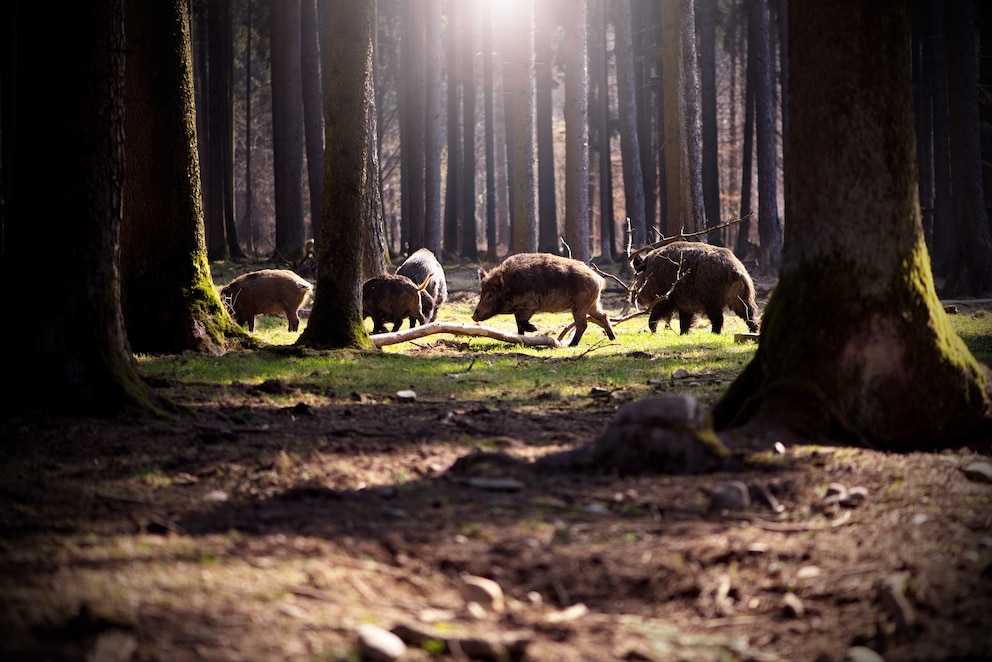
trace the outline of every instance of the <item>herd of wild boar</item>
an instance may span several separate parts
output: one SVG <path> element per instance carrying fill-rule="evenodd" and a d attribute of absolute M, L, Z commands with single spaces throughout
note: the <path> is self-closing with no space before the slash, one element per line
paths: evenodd
<path fill-rule="evenodd" d="M 677 312 L 682 334 L 688 333 L 698 314 L 708 317 L 714 334 L 722 331 L 725 307 L 743 319 L 752 333 L 759 329 L 754 283 L 743 264 L 729 249 L 698 242 L 678 241 L 634 256 L 631 262 L 634 278 L 628 293 L 630 303 L 649 311 L 649 330 L 655 332 L 660 319 L 668 324 Z M 590 321 L 600 326 L 611 340 L 616 336 L 600 302 L 606 280 L 582 261 L 545 253 L 524 253 L 510 256 L 492 270 L 479 269 L 480 300 L 471 318 L 478 323 L 499 314 L 513 314 L 519 335 L 538 330 L 529 320 L 537 312 L 572 312 L 575 330 L 569 345 L 577 345 Z M 394 332 L 408 319 L 411 327 L 435 321 L 440 308 L 449 298 L 444 270 L 433 252 L 423 247 L 409 256 L 394 273 L 364 281 L 362 291 L 363 317 L 373 320 L 373 333 L 385 333 L 389 322 Z M 313 285 L 290 270 L 266 269 L 238 276 L 220 291 L 238 323 L 253 331 L 257 314 L 286 314 L 290 332 L 299 329 L 299 310 L 312 294 Z"/>

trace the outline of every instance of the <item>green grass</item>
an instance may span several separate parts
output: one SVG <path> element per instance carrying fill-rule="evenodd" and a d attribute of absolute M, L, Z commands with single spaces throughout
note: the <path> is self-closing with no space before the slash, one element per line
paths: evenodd
<path fill-rule="evenodd" d="M 221 357 L 193 355 L 138 358 L 150 375 L 192 384 L 228 385 L 233 383 L 258 384 L 275 379 L 310 393 L 332 393 L 340 397 L 357 391 L 379 400 L 390 398 L 400 389 L 415 389 L 419 400 L 489 401 L 496 399 L 538 404 L 591 395 L 594 389 L 605 397 L 622 390 L 627 397 L 637 398 L 669 391 L 692 394 L 711 405 L 754 354 L 756 342 L 736 343 L 733 334 L 747 331 L 743 321 L 728 312 L 723 335 L 711 334 L 706 319 L 686 337 L 664 327 L 652 335 L 646 328 L 646 316 L 615 325 L 616 341 L 609 341 L 600 327 L 590 323 L 578 347 L 527 347 L 486 339 L 439 334 L 369 352 L 349 350 L 314 352 L 295 346 L 299 333 L 289 333 L 284 315 L 258 316 L 255 334 L 263 343 L 261 350 L 230 353 Z M 992 364 L 992 314 L 970 306 L 949 320 L 979 361 Z M 476 298 L 469 296 L 443 307 L 438 320 L 469 323 Z M 571 315 L 539 313 L 532 320 L 542 334 L 557 336 L 571 321 Z M 515 333 L 513 316 L 500 315 L 484 324 Z M 619 304 L 606 312 L 618 314 Z M 301 320 L 301 332 L 308 320 Z M 365 322 L 371 332 L 371 319 Z"/>

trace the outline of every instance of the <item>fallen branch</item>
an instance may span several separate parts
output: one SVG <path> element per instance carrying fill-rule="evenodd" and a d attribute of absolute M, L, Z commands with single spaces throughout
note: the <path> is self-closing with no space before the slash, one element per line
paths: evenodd
<path fill-rule="evenodd" d="M 490 327 L 450 322 L 433 322 L 428 324 L 390 333 L 371 334 L 370 338 L 377 347 L 405 342 L 431 335 L 445 333 L 457 335 L 493 338 L 504 342 L 529 346 L 546 346 L 557 347 L 562 344 L 554 338 L 543 336 L 526 336 L 518 334 L 504 332 Z"/>

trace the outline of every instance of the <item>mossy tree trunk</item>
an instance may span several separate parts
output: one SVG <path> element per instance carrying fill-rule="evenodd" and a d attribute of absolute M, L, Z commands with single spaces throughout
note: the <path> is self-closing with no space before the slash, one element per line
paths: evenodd
<path fill-rule="evenodd" d="M 317 280 L 314 303 L 308 324 L 297 344 L 319 348 L 374 347 L 363 324 L 361 307 L 362 261 L 364 235 L 370 225 L 366 218 L 370 181 L 365 175 L 370 147 L 368 109 L 373 102 L 372 67 L 372 0 L 356 0 L 348 3 L 334 3 L 331 12 L 331 47 L 325 120 L 325 165 Z"/>
<path fill-rule="evenodd" d="M 69 4 L 59 9 L 58 20 L 53 20 L 51 7 L 40 3 L 19 3 L 17 21 L 17 89 L 16 163 L 3 165 L 14 176 L 11 199 L 5 201 L 4 241 L 0 279 L 9 309 L 16 312 L 17 322 L 4 325 L 7 365 L 20 368 L 4 370 L 9 382 L 0 412 L 15 415 L 39 408 L 88 415 L 112 415 L 152 411 L 151 396 L 129 355 L 120 304 L 119 243 L 124 175 L 124 17 L 122 0 L 101 0 Z"/>
<path fill-rule="evenodd" d="M 207 259 L 195 127 L 189 17 L 186 0 L 126 4 L 127 65 L 126 70 L 126 173 L 121 241 L 122 305 L 131 350 L 144 353 L 222 352 L 229 338 L 248 338 L 244 331 L 226 313 L 212 280 Z"/>
<path fill-rule="evenodd" d="M 898 0 L 864 3 L 842 0 L 822 0 L 790 6 L 791 116 L 786 177 L 786 206 L 789 211 L 780 279 L 764 314 L 758 352 L 713 411 L 718 429 L 749 423 L 781 425 L 811 441 L 829 438 L 856 441 L 884 448 L 928 448 L 956 444 L 986 428 L 992 419 L 989 370 L 977 362 L 951 329 L 935 293 L 918 207 L 909 56 L 909 20 L 907 4 Z"/>

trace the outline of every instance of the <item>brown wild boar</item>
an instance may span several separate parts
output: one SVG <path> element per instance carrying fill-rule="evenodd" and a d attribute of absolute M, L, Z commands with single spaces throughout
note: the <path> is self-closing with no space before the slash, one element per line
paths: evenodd
<path fill-rule="evenodd" d="M 687 334 L 697 314 L 702 312 L 710 319 L 713 333 L 721 333 L 724 320 L 723 308 L 729 308 L 745 321 L 751 332 L 757 332 L 758 328 L 754 284 L 745 267 L 730 249 L 697 242 L 678 241 L 651 251 L 644 256 L 635 258 L 632 264 L 635 274 L 632 296 L 641 307 L 652 307 L 648 322 L 650 331 L 656 331 L 659 320 L 665 319 L 668 323 L 675 312 L 679 313 L 681 334 Z M 667 298 L 662 298 L 670 290 Z"/>
<path fill-rule="evenodd" d="M 430 282 L 426 290 L 421 293 L 421 308 L 427 321 L 432 322 L 436 319 L 438 308 L 447 301 L 448 295 L 445 274 L 441 265 L 432 251 L 426 248 L 420 248 L 407 258 L 396 271 L 396 274 L 406 276 L 415 283 L 421 283 L 425 278 L 430 277 Z"/>
<path fill-rule="evenodd" d="M 247 324 L 249 331 L 254 331 L 256 314 L 284 314 L 287 318 L 289 331 L 296 332 L 299 328 L 299 310 L 312 293 L 313 285 L 292 271 L 281 269 L 265 269 L 244 274 L 234 279 L 221 290 L 221 296 L 228 304 L 238 324 Z"/>
<path fill-rule="evenodd" d="M 602 327 L 611 340 L 616 338 L 607 316 L 601 307 L 600 296 L 606 281 L 583 262 L 546 253 L 522 253 L 510 257 L 489 272 L 479 268 L 480 299 L 472 317 L 477 323 L 499 314 L 514 314 L 519 335 L 537 328 L 528 321 L 537 312 L 556 312 L 571 311 L 575 321 L 575 331 L 569 345 L 577 345 L 587 326 L 587 318 Z"/>
<path fill-rule="evenodd" d="M 393 332 L 397 331 L 405 318 L 409 318 L 411 329 L 417 321 L 422 325 L 428 323 L 422 305 L 422 297 L 432 278 L 428 275 L 419 286 L 407 277 L 402 275 L 386 274 L 386 275 L 369 279 L 363 283 L 362 293 L 363 297 L 363 319 L 370 316 L 373 321 L 373 334 L 386 332 L 385 322 L 393 323 Z"/>

